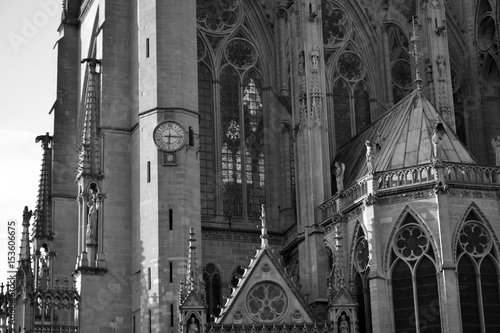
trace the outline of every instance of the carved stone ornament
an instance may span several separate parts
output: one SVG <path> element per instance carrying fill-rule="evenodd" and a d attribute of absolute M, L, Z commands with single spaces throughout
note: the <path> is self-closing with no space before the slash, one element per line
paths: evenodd
<path fill-rule="evenodd" d="M 376 198 L 371 192 L 364 200 L 365 207 L 366 206 L 370 206 L 375 204 L 376 202 Z"/>
<path fill-rule="evenodd" d="M 417 192 L 403 194 L 400 194 L 391 196 L 379 197 L 377 199 L 377 204 L 391 204 L 395 203 L 413 201 L 415 200 L 429 198 L 434 196 L 434 192 L 432 191 L 421 191 Z"/>
<path fill-rule="evenodd" d="M 334 223 L 337 223 L 342 222 L 343 217 L 341 213 L 334 213 L 333 218 Z"/>

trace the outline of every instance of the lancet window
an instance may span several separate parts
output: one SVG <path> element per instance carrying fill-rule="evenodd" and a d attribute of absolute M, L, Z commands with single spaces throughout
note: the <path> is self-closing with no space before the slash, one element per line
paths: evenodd
<path fill-rule="evenodd" d="M 346 143 L 350 138 L 365 129 L 371 122 L 370 99 L 370 95 L 367 84 L 363 80 L 353 83 L 343 79 L 339 79 L 334 83 L 332 92 L 334 108 L 334 118 L 335 137 L 338 148 Z"/>
<path fill-rule="evenodd" d="M 391 258 L 391 274 L 394 321 L 396 332 L 441 332 L 440 305 L 437 276 L 436 261 L 430 238 L 421 226 L 411 215 L 407 215 L 392 241 Z"/>
<path fill-rule="evenodd" d="M 208 309 L 207 310 L 207 322 L 213 321 L 213 316 L 217 316 L 220 312 L 221 298 L 221 278 L 220 273 L 217 267 L 212 263 L 208 263 L 205 267 L 203 271 L 203 278 L 205 286 L 207 302 Z"/>
<path fill-rule="evenodd" d="M 470 213 L 466 222 L 459 231 L 456 248 L 458 267 L 458 279 L 460 298 L 460 308 L 462 327 L 462 332 L 466 333 L 471 332 L 496 332 L 500 331 L 500 321 L 497 315 L 500 313 L 499 270 L 498 256 L 494 247 L 492 238 L 490 233 L 474 214 Z"/>
<path fill-rule="evenodd" d="M 247 34 L 242 32 L 242 4 L 238 1 L 197 1 L 199 75 L 200 147 L 200 155 L 202 202 L 202 214 L 214 216 L 219 215 L 247 218 L 259 216 L 261 204 L 265 203 L 266 195 L 266 177 L 265 173 L 266 157 L 264 138 L 264 116 L 265 104 L 262 94 L 263 79 L 259 67 L 260 59 L 256 49 Z M 227 42 L 221 42 L 223 36 L 228 36 Z"/>
<path fill-rule="evenodd" d="M 353 256 L 354 272 L 354 282 L 356 298 L 358 305 L 358 318 L 359 322 L 358 325 L 360 333 L 371 332 L 371 306 L 368 276 L 370 269 L 369 247 L 367 239 L 361 227 L 358 230 L 358 234 Z"/>
<path fill-rule="evenodd" d="M 390 24 L 388 28 L 389 43 L 392 84 L 394 103 L 398 102 L 412 90 L 412 78 L 409 54 L 409 43 L 408 38 L 405 34 L 402 29 L 395 25 Z"/>
<path fill-rule="evenodd" d="M 498 117 L 498 111 L 500 107 L 500 89 L 497 88 L 500 86 L 500 71 L 498 65 L 500 59 L 498 55 L 498 16 L 488 0 L 479 0 L 476 11 L 476 34 L 478 58 L 480 78 L 480 93 L 482 97 L 481 101 L 483 112 L 486 116 L 485 122 L 489 123 L 495 126 L 499 126 Z M 490 138 L 498 136 L 496 132 L 487 134 Z"/>

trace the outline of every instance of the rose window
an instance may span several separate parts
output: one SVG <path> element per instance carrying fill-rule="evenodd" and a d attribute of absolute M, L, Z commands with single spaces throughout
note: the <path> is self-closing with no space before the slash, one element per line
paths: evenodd
<path fill-rule="evenodd" d="M 256 59 L 256 55 L 253 46 L 249 43 L 243 40 L 238 39 L 232 41 L 227 45 L 226 50 L 226 56 L 229 62 L 237 68 L 245 68 L 249 67 L 253 65 Z"/>
<path fill-rule="evenodd" d="M 409 260 L 413 260 L 417 259 L 425 253 L 429 245 L 427 237 L 420 227 L 414 225 L 410 225 L 402 228 L 397 234 L 395 238 L 394 244 L 394 248 L 397 254 L 401 257 Z"/>
<path fill-rule="evenodd" d="M 360 79 L 364 77 L 365 73 L 365 69 L 363 64 L 359 56 L 351 52 L 346 52 L 340 56 L 337 64 L 338 72 L 345 78 L 350 81 L 355 81 Z"/>
<path fill-rule="evenodd" d="M 238 0 L 198 0 L 196 9 L 197 13 L 197 20 L 200 25 L 213 31 L 221 31 L 234 26 L 237 20 L 237 15 L 236 11 L 238 3 Z"/>
<path fill-rule="evenodd" d="M 287 297 L 285 292 L 278 284 L 268 281 L 258 283 L 252 287 L 247 296 L 247 306 L 250 316 L 255 320 L 259 322 L 274 322 L 282 318 L 286 312 L 288 303 Z"/>
<path fill-rule="evenodd" d="M 366 269 L 368 265 L 369 261 L 369 249 L 367 240 L 365 238 L 361 238 L 358 242 L 356 246 L 355 253 L 355 257 L 356 267 L 359 272 L 364 272 Z"/>
<path fill-rule="evenodd" d="M 345 39 L 347 35 L 347 16 L 341 9 L 333 8 L 332 4 L 326 1 L 322 1 L 323 23 L 323 43 L 326 45 L 333 45 L 337 44 Z"/>
<path fill-rule="evenodd" d="M 477 223 L 467 223 L 462 229 L 459 236 L 459 242 L 462 248 L 468 253 L 473 256 L 479 257 L 484 255 L 488 253 L 490 249 L 491 245 L 490 238 L 484 227 Z"/>

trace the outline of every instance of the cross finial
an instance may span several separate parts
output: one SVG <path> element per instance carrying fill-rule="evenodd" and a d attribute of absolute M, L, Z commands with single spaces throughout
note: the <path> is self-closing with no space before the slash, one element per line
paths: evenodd
<path fill-rule="evenodd" d="M 417 44 L 419 42 L 419 38 L 416 33 L 416 25 L 418 18 L 414 16 L 412 18 L 412 34 L 411 41 L 413 45 L 413 50 L 409 51 L 410 55 L 414 58 L 415 67 L 416 69 L 415 78 L 414 82 L 415 82 L 419 91 L 421 90 L 421 86 L 422 80 L 420 77 L 419 68 L 419 59 L 423 54 L 419 52 Z"/>

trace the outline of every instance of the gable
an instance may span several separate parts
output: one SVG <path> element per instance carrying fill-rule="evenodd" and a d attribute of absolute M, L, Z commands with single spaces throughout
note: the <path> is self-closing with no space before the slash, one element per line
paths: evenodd
<path fill-rule="evenodd" d="M 229 298 L 216 323 L 223 324 L 275 324 L 298 323 L 313 323 L 312 315 L 309 309 L 293 284 L 279 264 L 272 256 L 267 249 L 258 250 L 256 259 L 252 261 L 233 293 Z"/>
<path fill-rule="evenodd" d="M 199 308 L 205 308 L 205 306 L 203 302 L 200 298 L 195 292 L 191 291 L 190 293 L 180 305 L 180 307 L 187 309 L 190 308 L 190 309 Z"/>

